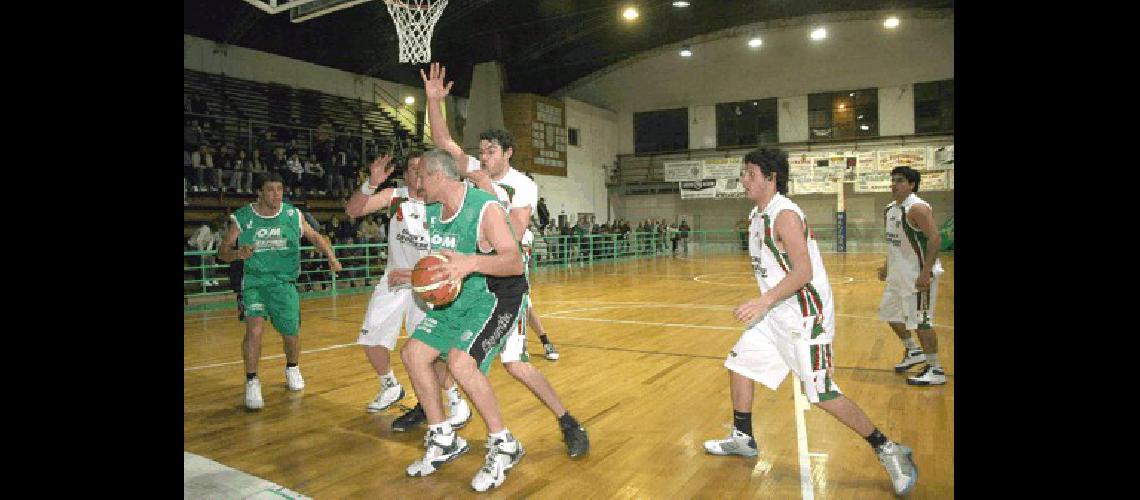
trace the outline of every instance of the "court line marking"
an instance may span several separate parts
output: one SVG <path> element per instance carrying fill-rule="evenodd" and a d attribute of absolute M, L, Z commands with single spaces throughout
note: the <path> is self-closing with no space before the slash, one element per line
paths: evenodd
<path fill-rule="evenodd" d="M 752 273 L 742 272 L 728 272 L 724 273 L 706 273 L 693 276 L 692 280 L 703 284 L 707 284 L 723 286 L 752 287 L 756 287 L 756 283 L 727 283 L 703 280 L 702 278 L 710 276 L 717 276 L 730 275 L 737 276 L 742 275 L 752 277 L 756 276 Z M 856 282 L 856 278 L 849 276 L 843 276 L 841 275 L 834 278 L 843 278 L 843 281 L 838 281 L 835 279 L 829 279 L 829 284 L 846 284 Z M 858 280 L 862 283 L 870 280 Z"/>
<path fill-rule="evenodd" d="M 814 491 L 811 480 L 811 472 L 809 454 L 807 442 L 807 430 L 804 415 L 811 407 L 803 393 L 799 383 L 794 383 L 794 407 L 793 411 L 795 415 L 798 453 L 800 473 L 801 493 L 803 500 L 814 500 Z"/>

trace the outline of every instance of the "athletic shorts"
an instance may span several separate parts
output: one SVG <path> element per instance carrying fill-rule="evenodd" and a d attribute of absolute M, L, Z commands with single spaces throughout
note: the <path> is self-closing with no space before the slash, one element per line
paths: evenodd
<path fill-rule="evenodd" d="M 452 306 L 428 311 L 425 317 L 416 327 L 410 338 L 423 342 L 439 352 L 441 359 L 447 359 L 447 354 L 452 347 L 470 355 L 484 374 L 488 373 L 494 358 L 500 352 L 508 337 L 522 313 L 525 294 L 500 296 L 488 292 L 467 303 L 462 310 Z"/>
<path fill-rule="evenodd" d="M 519 317 L 514 324 L 501 351 L 500 358 L 502 363 L 519 362 L 529 362 L 530 358 L 526 348 L 527 334 L 526 326 L 527 320 L 527 311 L 532 305 L 529 293 L 524 295 L 524 302 Z"/>
<path fill-rule="evenodd" d="M 292 336 L 299 334 L 300 317 L 299 294 L 294 283 L 290 282 L 276 282 L 258 286 L 243 286 L 242 298 L 244 305 L 244 313 L 247 319 L 251 317 L 268 317 L 276 330 L 283 335 Z"/>
<path fill-rule="evenodd" d="M 790 313 L 785 310 L 769 311 L 764 319 L 746 330 L 727 356 L 724 366 L 731 370 L 776 391 L 790 370 L 802 384 L 804 392 L 810 402 L 815 403 L 834 399 L 842 393 L 833 379 L 832 344 L 834 336 L 834 322 L 818 316 L 803 317 L 800 313 Z"/>
<path fill-rule="evenodd" d="M 357 343 L 366 346 L 383 346 L 390 350 L 394 349 L 402 324 L 408 332 L 413 331 L 425 316 L 428 306 L 412 290 L 410 284 L 404 284 L 389 288 L 387 274 L 378 281 L 371 298 L 363 322 Z"/>
<path fill-rule="evenodd" d="M 932 281 L 929 291 L 919 292 L 901 292 L 888 286 L 885 290 L 879 308 L 879 319 L 892 323 L 904 323 L 907 330 L 923 329 L 927 330 L 933 328 L 935 308 L 939 279 L 936 275 Z"/>

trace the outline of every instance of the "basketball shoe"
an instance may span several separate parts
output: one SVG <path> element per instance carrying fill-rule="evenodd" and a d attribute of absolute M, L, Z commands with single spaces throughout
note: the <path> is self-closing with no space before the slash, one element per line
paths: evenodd
<path fill-rule="evenodd" d="M 454 429 L 458 429 L 464 427 L 470 420 L 472 413 L 469 405 L 467 401 L 463 399 L 459 399 L 456 403 L 448 403 L 448 412 L 449 416 L 447 419 Z"/>
<path fill-rule="evenodd" d="M 398 432 L 404 432 L 426 421 L 426 417 L 422 405 L 417 402 L 417 405 L 394 420 L 392 424 L 392 430 Z"/>
<path fill-rule="evenodd" d="M 483 467 L 477 473 L 470 484 L 475 491 L 484 492 L 501 485 L 505 480 L 506 475 L 521 459 L 526 452 L 520 442 L 507 431 L 505 440 L 488 436 L 488 449 Z"/>
<path fill-rule="evenodd" d="M 254 378 L 246 382 L 245 403 L 247 408 L 253 410 L 260 409 L 264 406 L 259 379 L 258 378 Z"/>
<path fill-rule="evenodd" d="M 303 378 L 298 367 L 294 366 L 285 368 L 285 375 L 289 390 L 298 391 L 303 389 L 305 385 Z"/>
<path fill-rule="evenodd" d="M 468 443 L 453 430 L 448 434 L 443 434 L 429 428 L 425 436 L 425 444 L 426 450 L 424 456 L 407 467 L 406 472 L 409 476 L 425 476 L 431 474 L 444 464 L 457 458 L 469 449 Z"/>
<path fill-rule="evenodd" d="M 734 428 L 726 439 L 705 441 L 704 446 L 707 453 L 717 455 L 730 455 L 734 454 L 749 457 L 753 457 L 758 455 L 757 445 L 754 439 L 750 436 Z"/>
<path fill-rule="evenodd" d="M 558 360 L 560 356 L 554 345 L 551 343 L 544 344 L 545 355 L 546 359 L 554 361 Z"/>
<path fill-rule="evenodd" d="M 381 387 L 375 399 L 367 405 L 366 411 L 370 413 L 378 412 L 386 409 L 396 402 L 400 400 L 405 396 L 405 392 L 403 388 L 395 379 L 387 380 L 381 378 Z"/>
<path fill-rule="evenodd" d="M 567 427 L 560 424 L 568 454 L 571 458 L 575 458 L 588 452 L 590 444 L 587 432 L 580 424 Z"/>
<path fill-rule="evenodd" d="M 924 386 L 929 385 L 941 385 L 946 383 L 946 378 L 943 369 L 939 367 L 937 368 L 928 364 L 921 374 L 916 376 L 907 378 L 907 384 Z"/>
<path fill-rule="evenodd" d="M 918 478 L 918 470 L 912 459 L 912 450 L 900 444 L 889 441 L 875 450 L 879 460 L 890 477 L 894 491 L 900 496 L 908 494 L 913 488 Z"/>
<path fill-rule="evenodd" d="M 905 350 L 903 359 L 899 363 L 895 365 L 894 369 L 896 373 L 905 371 L 910 368 L 927 360 L 923 351 L 919 349 L 915 349 L 913 350 Z"/>

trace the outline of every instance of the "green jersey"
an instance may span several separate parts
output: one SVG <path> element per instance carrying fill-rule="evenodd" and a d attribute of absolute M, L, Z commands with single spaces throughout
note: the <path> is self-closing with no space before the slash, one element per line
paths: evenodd
<path fill-rule="evenodd" d="M 486 205 L 491 204 L 499 205 L 497 198 L 491 194 L 471 186 L 466 186 L 465 194 L 459 210 L 450 220 L 444 220 L 442 216 L 443 203 L 427 204 L 426 211 L 432 253 L 437 253 L 444 248 L 463 254 L 490 254 L 478 248 L 479 229 Z M 480 273 L 472 273 L 464 279 L 460 294 L 449 307 L 465 308 L 465 304 L 473 297 L 488 293 L 488 277 Z M 502 211 L 492 209 L 485 212 L 491 216 L 501 215 Z"/>
<path fill-rule="evenodd" d="M 302 234 L 301 225 L 302 215 L 299 209 L 283 201 L 277 214 L 270 216 L 263 216 L 254 211 L 252 203 L 237 210 L 230 216 L 239 227 L 238 245 L 254 245 L 254 254 L 245 260 L 244 269 L 243 288 L 253 287 L 278 282 L 295 282 L 300 272 L 300 239 Z"/>

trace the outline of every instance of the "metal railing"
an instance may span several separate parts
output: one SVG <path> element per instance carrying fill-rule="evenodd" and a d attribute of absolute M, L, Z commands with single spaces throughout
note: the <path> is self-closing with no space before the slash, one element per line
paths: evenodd
<path fill-rule="evenodd" d="M 691 258 L 720 255 L 747 254 L 747 232 L 732 230 L 692 231 L 682 238 L 679 232 L 633 232 L 621 234 L 581 234 L 536 236 L 528 265 L 532 271 L 547 267 L 589 266 L 598 263 L 667 256 Z M 333 246 L 343 270 L 334 275 L 327 270 L 327 259 L 310 246 L 301 247 L 301 271 L 297 283 L 303 297 L 364 293 L 382 277 L 387 260 L 387 243 L 364 243 Z M 213 251 L 185 251 L 184 258 L 188 261 L 184 268 L 184 303 L 186 311 L 230 307 L 234 304 L 228 273 L 229 264 L 217 261 Z M 847 252 L 880 253 L 887 250 L 882 226 L 848 226 L 847 231 Z M 810 226 L 822 252 L 834 252 L 836 240 L 835 226 Z"/>

